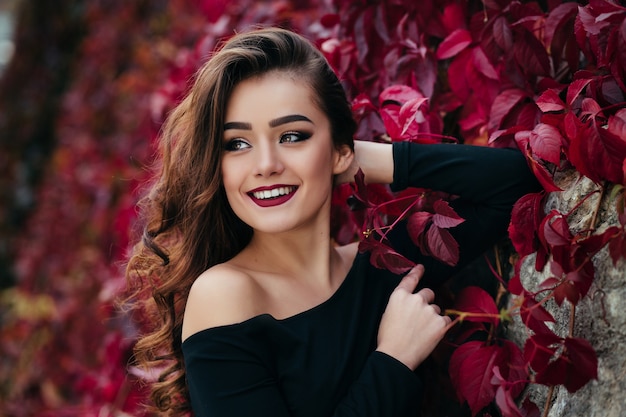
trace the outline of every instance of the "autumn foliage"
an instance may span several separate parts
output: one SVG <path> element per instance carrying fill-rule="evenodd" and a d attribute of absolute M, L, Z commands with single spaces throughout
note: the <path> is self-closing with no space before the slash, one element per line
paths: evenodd
<path fill-rule="evenodd" d="M 471 145 L 520 148 L 545 191 L 521 197 L 514 208 L 508 234 L 518 256 L 512 279 L 493 269 L 510 299 L 508 305 L 479 287 L 467 287 L 456 294 L 449 310 L 461 323 L 450 345 L 455 348 L 446 362 L 454 397 L 474 415 L 497 412 L 506 417 L 537 416 L 542 405 L 518 398 L 526 384 L 561 385 L 572 393 L 597 376 L 597 356 L 585 339 L 553 333 L 549 324 L 556 320 L 544 307 L 548 300 L 576 305 L 588 292 L 596 274 L 591 257 L 607 246 L 614 264 L 626 257 L 626 8 L 611 0 L 585 2 L 484 0 L 365 1 L 335 0 L 320 5 L 312 1 L 224 1 L 168 2 L 168 6 L 148 6 L 142 2 L 91 2 L 84 12 L 88 30 L 74 70 L 74 78 L 63 97 L 63 112 L 56 124 L 57 143 L 38 192 L 38 204 L 15 248 L 17 285 L 2 292 L 1 369 L 0 399 L 6 415 L 142 415 L 140 378 L 148 377 L 128 365 L 132 343 L 141 323 L 120 313 L 113 303 L 124 287 L 120 265 L 126 250 L 139 184 L 146 178 L 154 138 L 164 117 L 188 86 L 187 81 L 221 38 L 255 24 L 276 24 L 299 31 L 317 43 L 344 82 L 359 124 L 359 140 L 432 142 L 455 141 Z M 405 227 L 419 250 L 453 266 L 460 250 L 448 230 L 463 222 L 447 203 L 448 196 L 425 189 L 411 189 L 394 195 L 387 187 L 367 185 L 359 175 L 354 185 L 338 189 L 334 197 L 334 234 L 341 243 L 359 238 L 362 250 L 372 251 L 372 263 L 399 273 L 408 270 L 412 264 L 386 244 L 385 235 L 395 227 Z M 603 186 L 618 211 L 619 224 L 597 234 L 592 229 L 572 234 L 567 213 L 543 211 L 546 193 L 560 191 L 552 177 L 560 170 L 575 170 Z M 536 253 L 536 270 L 550 269 L 550 277 L 537 288 L 523 288 L 518 272 L 523 258 Z M 502 327 L 517 315 L 530 334 L 523 347 L 503 338 Z"/>

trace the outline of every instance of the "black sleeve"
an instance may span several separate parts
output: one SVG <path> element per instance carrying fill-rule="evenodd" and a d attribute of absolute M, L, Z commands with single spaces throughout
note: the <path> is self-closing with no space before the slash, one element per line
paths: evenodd
<path fill-rule="evenodd" d="M 406 142 L 393 143 L 394 177 L 391 185 L 392 191 L 398 191 L 410 186 L 445 192 L 459 197 L 450 204 L 465 222 L 449 230 L 460 246 L 460 261 L 454 268 L 422 254 L 412 243 L 405 227 L 398 227 L 391 236 L 392 244 L 397 250 L 416 262 L 424 264 L 426 271 L 424 282 L 428 285 L 436 285 L 477 257 L 505 236 L 513 205 L 523 195 L 541 190 L 540 186 L 531 172 L 523 155 L 518 150 L 465 145 L 446 144 L 423 145 Z"/>
<path fill-rule="evenodd" d="M 184 344 L 187 382 L 194 417 L 225 417 L 238 416 L 283 417 L 291 416 L 288 405 L 282 395 L 276 378 L 259 353 L 247 346 L 236 343 L 202 344 L 191 341 Z M 333 417 L 404 417 L 418 414 L 421 396 L 421 381 L 410 369 L 395 359 L 381 352 L 372 352 L 368 358 L 360 374 L 349 389 L 347 393 L 334 408 Z"/>

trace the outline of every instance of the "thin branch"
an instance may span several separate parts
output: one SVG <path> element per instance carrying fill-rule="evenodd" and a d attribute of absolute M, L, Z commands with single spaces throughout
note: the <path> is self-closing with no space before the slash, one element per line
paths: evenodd
<path fill-rule="evenodd" d="M 547 396 L 543 414 L 542 417 L 547 417 L 550 410 L 551 406 L 552 397 L 554 392 L 554 386 L 550 386 Z"/>
<path fill-rule="evenodd" d="M 498 277 L 500 277 L 495 302 L 497 306 L 500 306 L 500 303 L 503 297 L 507 292 L 507 290 L 503 282 L 502 278 L 503 274 L 499 251 L 498 251 L 498 245 L 494 245 L 494 255 L 496 264 L 496 268 Z"/>
<path fill-rule="evenodd" d="M 589 237 L 594 230 L 595 230 L 597 219 L 599 213 L 603 198 L 606 192 L 607 184 L 606 182 L 603 182 L 600 191 L 600 195 L 591 220 L 588 229 L 587 233 L 587 237 Z"/>

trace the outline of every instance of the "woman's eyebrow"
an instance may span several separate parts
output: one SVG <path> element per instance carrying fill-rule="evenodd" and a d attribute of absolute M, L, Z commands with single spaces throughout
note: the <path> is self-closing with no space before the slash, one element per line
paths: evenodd
<path fill-rule="evenodd" d="M 274 119 L 269 122 L 269 126 L 273 128 L 278 126 L 284 124 L 297 121 L 304 121 L 309 123 L 314 124 L 309 118 L 303 115 L 294 114 L 284 116 Z M 224 130 L 232 129 L 245 130 L 252 130 L 252 126 L 251 123 L 243 122 L 235 122 L 228 122 L 224 124 Z"/>
<path fill-rule="evenodd" d="M 247 130 L 252 130 L 252 126 L 250 123 L 242 122 L 227 122 L 226 124 L 225 122 L 223 129 L 226 130 L 230 129 Z"/>
<path fill-rule="evenodd" d="M 288 115 L 274 119 L 269 122 L 269 126 L 271 127 L 275 127 L 284 124 L 297 121 L 305 121 L 314 124 L 310 119 L 305 116 L 297 114 L 292 114 L 294 115 Z"/>

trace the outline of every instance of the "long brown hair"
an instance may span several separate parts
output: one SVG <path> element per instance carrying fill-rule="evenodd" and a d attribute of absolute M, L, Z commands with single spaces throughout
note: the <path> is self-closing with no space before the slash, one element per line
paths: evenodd
<path fill-rule="evenodd" d="M 160 138 L 155 181 L 139 204 L 143 233 L 142 238 L 135 246 L 127 266 L 131 306 L 140 311 L 147 331 L 138 341 L 135 348 L 135 363 L 149 371 L 159 373 L 158 381 L 151 383 L 151 397 L 155 408 L 168 414 L 179 414 L 189 410 L 181 345 L 182 318 L 189 289 L 199 275 L 212 266 L 230 259 L 248 244 L 253 231 L 234 214 L 227 202 L 222 185 L 221 170 L 223 127 L 227 102 L 235 86 L 243 80 L 274 71 L 286 72 L 309 84 L 316 104 L 329 118 L 335 147 L 346 144 L 352 148 L 356 125 L 342 86 L 322 54 L 306 39 L 292 32 L 276 28 L 267 28 L 236 35 L 228 40 L 197 73 L 189 93 L 168 117 Z"/>

